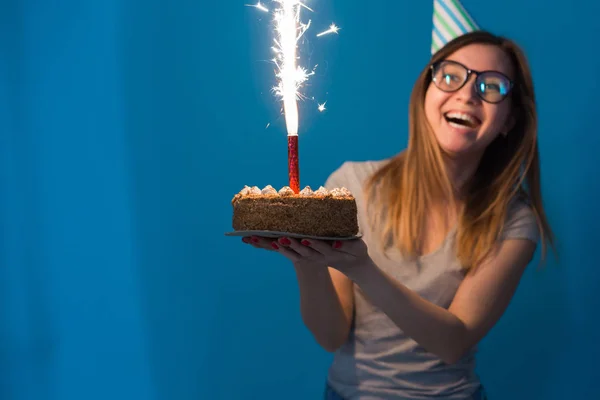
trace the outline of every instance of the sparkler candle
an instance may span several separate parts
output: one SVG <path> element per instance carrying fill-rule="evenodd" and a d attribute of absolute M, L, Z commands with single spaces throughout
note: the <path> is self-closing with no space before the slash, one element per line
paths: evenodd
<path fill-rule="evenodd" d="M 298 147 L 298 135 L 288 135 L 288 166 L 289 186 L 295 193 L 299 193 L 300 189 L 299 176 L 299 170 Z"/>
<path fill-rule="evenodd" d="M 276 0 L 280 7 L 274 11 L 276 36 L 274 49 L 276 53 L 275 62 L 278 68 L 277 77 L 279 81 L 275 91 L 282 98 L 288 137 L 288 167 L 289 185 L 296 194 L 300 192 L 299 171 L 298 134 L 299 118 L 297 101 L 299 97 L 299 87 L 307 80 L 309 75 L 306 70 L 297 65 L 297 45 L 298 41 L 310 25 L 310 21 L 304 25 L 300 19 L 301 7 L 307 7 L 297 0 Z"/>

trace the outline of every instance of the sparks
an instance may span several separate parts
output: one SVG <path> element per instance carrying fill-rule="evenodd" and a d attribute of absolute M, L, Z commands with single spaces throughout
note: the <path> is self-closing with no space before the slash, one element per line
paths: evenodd
<path fill-rule="evenodd" d="M 310 26 L 310 20 L 306 23 L 301 22 L 300 12 L 303 7 L 309 10 L 300 0 L 274 0 L 280 5 L 274 12 L 275 28 L 276 34 L 274 50 L 276 54 L 274 61 L 277 67 L 276 75 L 278 83 L 273 90 L 282 100 L 288 136 L 296 136 L 298 132 L 298 110 L 297 101 L 301 96 L 299 90 L 313 73 L 297 65 L 297 43 Z"/>
<path fill-rule="evenodd" d="M 317 65 L 310 69 L 305 68 L 300 65 L 297 45 L 311 25 L 311 21 L 303 22 L 300 15 L 302 9 L 312 12 L 314 11 L 302 2 L 304 0 L 272 0 L 274 4 L 272 12 L 260 1 L 255 4 L 247 4 L 245 5 L 273 14 L 275 35 L 272 48 L 274 55 L 271 60 L 275 66 L 276 83 L 272 90 L 277 97 L 282 100 L 282 109 L 285 119 L 288 136 L 298 136 L 299 120 L 298 100 L 306 99 L 301 90 L 307 80 L 314 75 Z M 316 36 L 321 36 L 332 33 L 338 33 L 339 28 L 333 23 L 328 29 Z M 324 111 L 325 103 L 319 105 L 319 111 Z"/>
<path fill-rule="evenodd" d="M 267 8 L 259 1 L 257 4 L 246 4 L 246 6 L 251 7 L 257 8 L 258 9 L 264 12 L 269 12 L 269 9 Z"/>
<path fill-rule="evenodd" d="M 338 31 L 341 29 L 334 24 L 331 24 L 331 25 L 328 30 L 322 32 L 316 35 L 318 37 L 320 37 L 325 35 L 335 33 L 333 34 L 338 34 Z"/>

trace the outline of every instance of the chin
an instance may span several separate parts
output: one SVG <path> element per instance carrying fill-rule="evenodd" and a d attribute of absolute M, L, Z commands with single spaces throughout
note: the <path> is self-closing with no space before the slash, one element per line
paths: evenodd
<path fill-rule="evenodd" d="M 439 142 L 441 150 L 447 155 L 450 156 L 455 157 L 467 155 L 472 153 L 476 150 L 473 145 L 473 143 L 469 143 L 463 140 L 459 140 L 446 143 L 441 143 Z"/>
<path fill-rule="evenodd" d="M 466 156 L 469 152 L 464 150 L 458 149 L 450 149 L 443 147 L 441 147 L 443 154 L 447 157 L 454 159 Z"/>
<path fill-rule="evenodd" d="M 442 151 L 445 156 L 451 159 L 457 160 L 466 161 L 474 159 L 478 159 L 483 153 L 479 146 L 466 145 L 442 146 L 444 145 L 440 146 Z"/>

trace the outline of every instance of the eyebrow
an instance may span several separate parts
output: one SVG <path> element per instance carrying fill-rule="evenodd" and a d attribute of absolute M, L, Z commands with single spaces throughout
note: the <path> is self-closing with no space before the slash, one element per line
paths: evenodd
<path fill-rule="evenodd" d="M 455 59 L 449 58 L 445 58 L 444 61 L 452 61 L 460 64 L 467 68 L 467 69 L 480 72 L 497 72 L 502 74 L 509 78 L 511 81 L 514 80 L 510 73 L 501 71 L 500 69 L 476 69 L 472 68 L 465 63 L 461 61 Z"/>

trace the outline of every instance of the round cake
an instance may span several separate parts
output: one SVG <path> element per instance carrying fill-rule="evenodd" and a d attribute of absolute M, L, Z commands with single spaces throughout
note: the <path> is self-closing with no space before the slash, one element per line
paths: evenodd
<path fill-rule="evenodd" d="M 246 186 L 232 199 L 233 213 L 233 230 L 238 231 L 263 231 L 282 232 L 299 235 L 336 238 L 353 237 L 358 234 L 357 207 L 355 199 L 349 190 L 345 188 L 338 188 L 330 190 L 322 187 L 314 191 L 308 186 L 297 194 L 289 187 L 284 187 L 278 191 L 269 185 L 262 189 Z"/>

